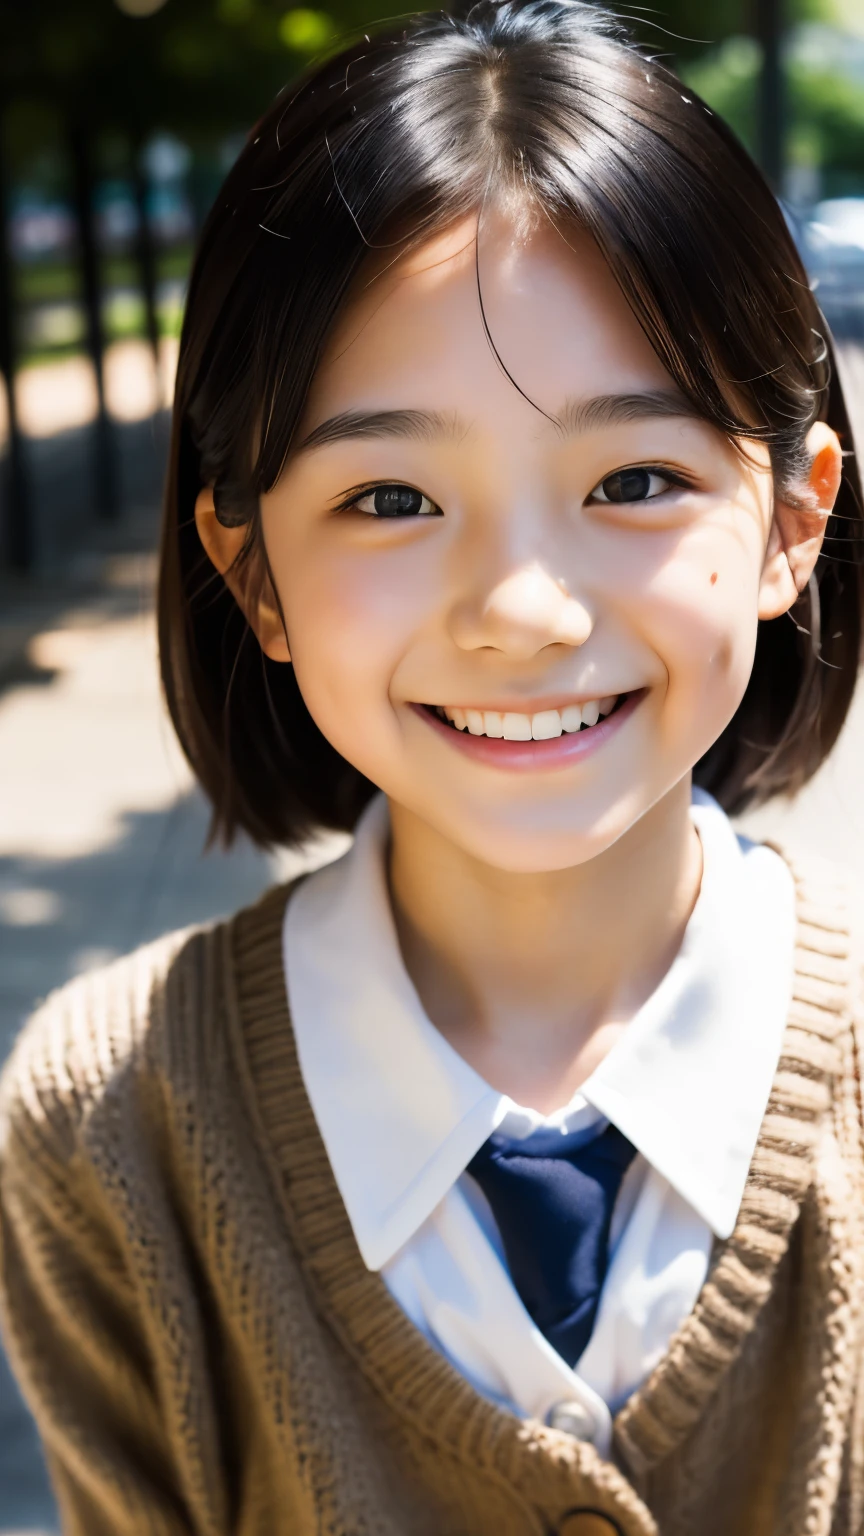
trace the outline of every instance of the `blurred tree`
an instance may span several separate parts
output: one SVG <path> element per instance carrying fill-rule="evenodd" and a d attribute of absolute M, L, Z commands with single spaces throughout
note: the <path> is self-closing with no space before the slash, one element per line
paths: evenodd
<path fill-rule="evenodd" d="M 130 147 L 130 175 L 139 212 L 146 216 L 147 190 L 140 153 L 144 141 L 156 130 L 170 128 L 191 143 L 211 144 L 233 130 L 248 129 L 287 80 L 340 30 L 354 24 L 353 0 L 339 0 L 338 19 L 321 10 L 287 5 L 285 0 L 143 0 L 37 0 L 25 6 L 18 0 L 0 0 L 0 129 L 2 133 L 1 185 L 62 139 L 78 223 L 81 284 L 88 348 L 94 367 L 99 405 L 94 438 L 94 486 L 96 506 L 103 516 L 116 515 L 118 478 L 112 429 L 107 415 L 103 378 L 104 334 L 100 261 L 95 235 L 97 143 L 107 130 L 119 131 Z M 27 568 L 32 552 L 21 444 L 13 407 L 10 411 L 10 436 L 1 543 L 14 566 Z M 12 277 L 9 259 L 0 260 L 0 367 L 9 385 L 16 368 Z M 136 251 L 150 339 L 158 342 L 155 263 L 146 217 L 141 217 Z"/>
<path fill-rule="evenodd" d="M 149 132 L 158 126 L 202 138 L 250 124 L 301 65 L 341 30 L 356 28 L 369 13 L 362 0 L 339 0 L 332 12 L 288 5 L 285 0 L 167 0 L 154 15 L 127 15 L 111 0 L 46 0 L 25 7 L 16 0 L 2 0 L 0 7 L 0 86 L 6 99 L 48 101 L 67 116 Z M 11 148 L 32 149 L 32 141 Z"/>
<path fill-rule="evenodd" d="M 286 0 L 73 0 L 38 0 L 23 6 L 20 0 L 0 0 L 0 91 L 4 101 L 37 102 L 66 117 L 129 129 L 139 138 L 156 128 L 168 128 L 194 141 L 250 126 L 276 93 L 309 58 L 341 34 L 354 32 L 382 13 L 372 0 L 323 0 L 322 8 L 290 5 Z M 687 64 L 730 37 L 751 34 L 759 0 L 659 0 L 652 8 L 624 2 L 621 7 L 645 42 L 659 54 Z M 788 23 L 815 18 L 830 19 L 839 0 L 784 0 Z M 30 113 L 25 135 L 11 131 L 10 151 L 30 154 L 39 135 L 38 113 Z M 126 14 L 120 5 L 141 14 Z"/>
<path fill-rule="evenodd" d="M 754 33 L 759 0 L 666 0 L 658 0 L 651 6 L 630 4 L 625 0 L 622 4 L 611 6 L 634 22 L 638 34 L 662 56 L 671 57 L 672 62 L 682 62 L 697 58 L 728 37 Z M 806 20 L 833 20 L 838 0 L 784 0 L 783 10 L 786 24 L 793 25 Z M 864 0 L 848 0 L 851 4 L 864 3 Z"/>
<path fill-rule="evenodd" d="M 828 193 L 859 189 L 864 181 L 864 88 L 852 79 L 793 53 L 787 64 L 787 91 L 789 122 L 788 150 L 792 166 L 812 167 Z M 683 65 L 683 73 L 689 84 L 726 118 L 751 151 L 757 148 L 757 84 L 761 63 L 760 51 L 753 37 L 734 35 L 706 54 Z"/>

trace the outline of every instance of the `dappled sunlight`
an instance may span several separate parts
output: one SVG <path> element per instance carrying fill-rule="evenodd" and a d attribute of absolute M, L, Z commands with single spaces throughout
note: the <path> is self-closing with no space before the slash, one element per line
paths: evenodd
<path fill-rule="evenodd" d="M 126 813 L 164 809 L 191 787 L 191 776 L 170 730 L 157 686 L 155 625 L 151 615 L 110 618 L 96 628 L 71 626 L 39 635 L 30 645 L 28 660 L 36 669 L 56 674 L 49 684 L 19 687 L 0 699 L 0 756 L 4 789 L 0 802 L 0 857 L 73 858 L 103 850 L 118 838 Z"/>
<path fill-rule="evenodd" d="M 91 362 L 81 354 L 28 366 L 16 376 L 16 402 L 21 430 L 26 436 L 36 439 L 50 438 L 54 434 L 89 425 L 97 418 L 98 400 L 95 375 Z M 163 337 L 160 343 L 158 375 L 151 349 L 143 340 L 121 340 L 106 348 L 104 367 L 106 399 L 109 414 L 119 422 L 144 421 L 160 408 L 171 405 L 179 344 L 174 337 Z M 5 391 L 0 389 L 0 447 L 8 437 L 8 406 Z"/>
<path fill-rule="evenodd" d="M 168 931 L 217 917 L 251 901 L 274 878 L 288 878 L 343 851 L 347 838 L 325 838 L 301 852 L 266 857 L 241 837 L 233 850 L 204 852 L 210 814 L 177 743 L 160 694 L 154 617 L 150 605 L 154 561 L 114 559 L 101 600 L 68 612 L 30 641 L 21 681 L 0 694 L 0 1058 L 34 1004 L 70 976 L 104 963 Z"/>

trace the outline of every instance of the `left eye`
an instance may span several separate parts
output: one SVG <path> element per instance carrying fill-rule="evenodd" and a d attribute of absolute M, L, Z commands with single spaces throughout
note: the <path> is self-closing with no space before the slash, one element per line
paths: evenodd
<path fill-rule="evenodd" d="M 675 483 L 669 476 L 648 468 L 636 467 L 619 470 L 609 475 L 595 487 L 591 494 L 591 499 L 602 503 L 625 504 L 648 500 L 662 493 Z"/>
<path fill-rule="evenodd" d="M 389 484 L 378 486 L 355 500 L 352 504 L 357 510 L 376 517 L 407 517 L 435 515 L 440 511 L 432 501 L 416 489 L 403 484 Z"/>

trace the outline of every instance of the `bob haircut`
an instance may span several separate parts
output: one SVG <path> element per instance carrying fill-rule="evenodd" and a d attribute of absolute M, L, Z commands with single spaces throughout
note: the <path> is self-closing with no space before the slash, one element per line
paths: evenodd
<path fill-rule="evenodd" d="M 321 827 L 350 830 L 375 788 L 327 742 L 305 707 L 291 666 L 266 660 L 232 596 L 203 553 L 193 516 L 197 492 L 212 484 L 222 520 L 247 524 L 243 558 L 266 570 L 257 499 L 279 480 L 325 339 L 368 250 L 407 245 L 513 191 L 540 206 L 557 225 L 589 231 L 666 369 L 701 417 L 729 436 L 768 443 L 777 492 L 794 500 L 808 428 L 816 418 L 829 422 L 851 450 L 849 424 L 827 330 L 776 199 L 735 136 L 672 72 L 637 49 L 614 16 L 578 0 L 482 0 L 464 14 L 425 13 L 346 48 L 304 75 L 290 95 L 283 93 L 253 130 L 206 223 L 193 269 L 181 344 L 162 546 L 159 603 L 161 666 L 168 705 L 183 748 L 213 807 L 212 834 L 229 841 L 240 827 L 260 844 L 297 842 Z M 834 744 L 852 698 L 861 642 L 861 507 L 857 475 L 849 460 L 815 577 L 789 618 L 760 623 L 752 677 L 736 716 L 697 767 L 696 779 L 730 809 L 802 786 Z"/>

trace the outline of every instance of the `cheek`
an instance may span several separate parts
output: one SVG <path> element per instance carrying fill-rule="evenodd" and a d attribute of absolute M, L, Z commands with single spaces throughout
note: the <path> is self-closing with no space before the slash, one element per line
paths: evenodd
<path fill-rule="evenodd" d="M 605 588 L 618 611 L 618 624 L 635 632 L 644 650 L 653 658 L 659 686 L 656 695 L 656 742 L 665 771 L 676 775 L 697 761 L 721 734 L 738 707 L 751 673 L 757 627 L 759 573 L 762 561 L 759 526 L 750 513 L 726 503 L 707 511 L 685 529 L 620 540 L 616 551 L 615 582 Z"/>
<path fill-rule="evenodd" d="M 304 699 L 322 731 L 347 756 L 354 758 L 359 724 L 370 745 L 382 730 L 396 730 L 389 699 L 392 676 L 426 616 L 434 583 L 417 549 L 346 549 L 325 537 L 281 564 L 282 573 L 273 565 L 282 600 L 294 667 Z"/>
<path fill-rule="evenodd" d="M 670 730 L 698 738 L 705 749 L 723 729 L 741 701 L 752 667 L 757 628 L 758 562 L 740 558 L 739 553 L 695 549 L 690 556 L 674 560 L 656 573 L 646 595 L 646 624 L 650 629 L 652 646 L 663 661 L 668 679 L 666 719 Z"/>

